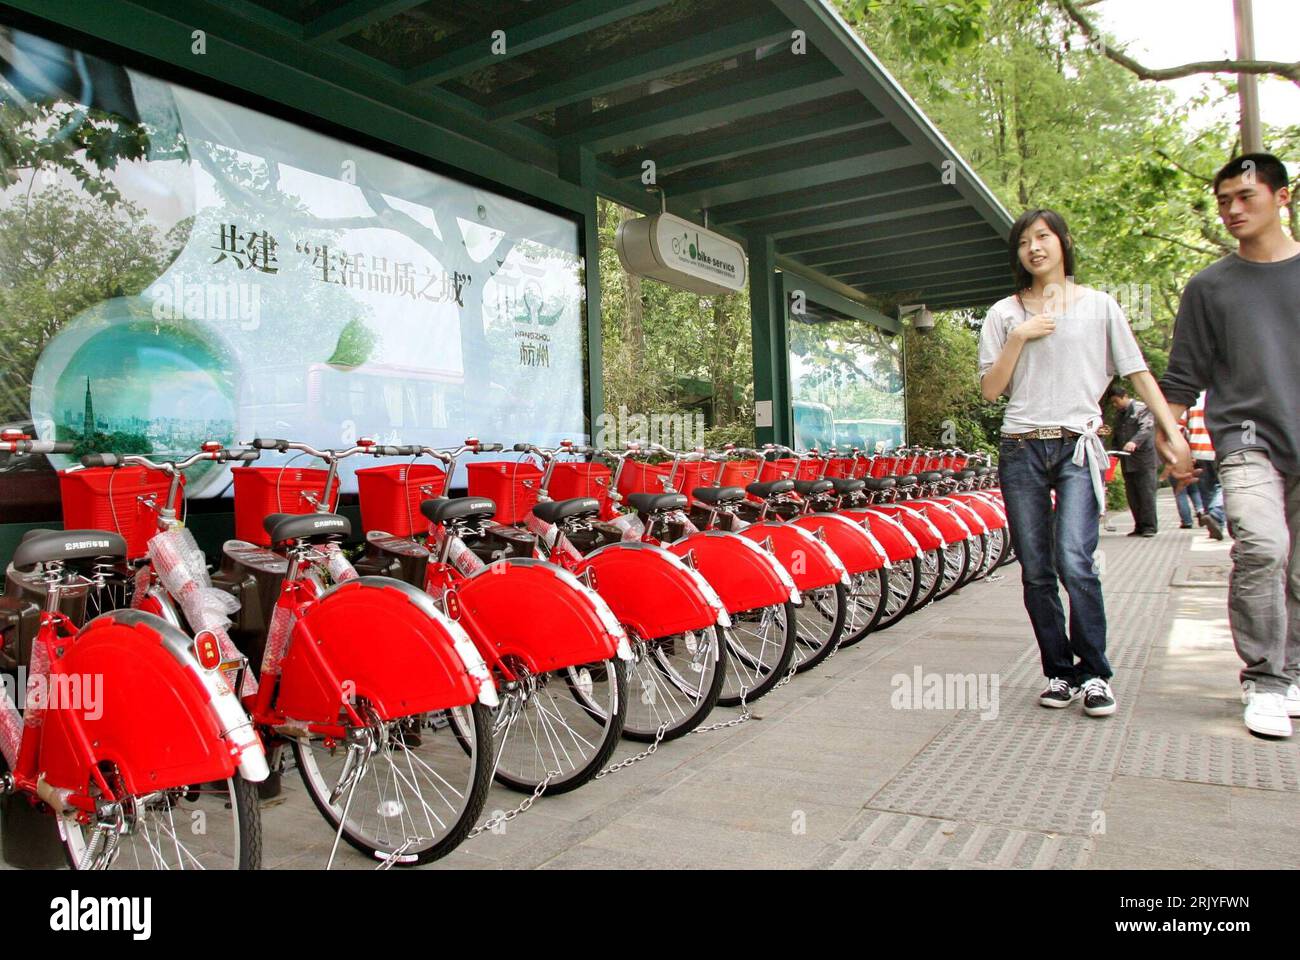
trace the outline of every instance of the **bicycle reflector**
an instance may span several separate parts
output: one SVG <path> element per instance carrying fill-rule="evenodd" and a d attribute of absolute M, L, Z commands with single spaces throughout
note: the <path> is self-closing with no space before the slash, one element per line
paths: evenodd
<path fill-rule="evenodd" d="M 194 652 L 201 666 L 209 670 L 217 668 L 221 663 L 222 657 L 216 637 L 211 632 L 204 631 L 197 636 L 194 642 Z"/>
<path fill-rule="evenodd" d="M 452 620 L 458 620 L 460 615 L 460 610 L 458 597 L 454 591 L 449 590 L 444 593 L 443 598 L 444 611 L 447 617 Z"/>
<path fill-rule="evenodd" d="M 219 451 L 223 448 L 221 442 L 213 440 L 202 442 L 201 449 L 204 453 L 211 453 Z"/>

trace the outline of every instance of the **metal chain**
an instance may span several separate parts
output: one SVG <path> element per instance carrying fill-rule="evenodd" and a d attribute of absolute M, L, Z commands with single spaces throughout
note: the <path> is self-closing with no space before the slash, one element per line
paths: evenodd
<path fill-rule="evenodd" d="M 792 663 L 786 675 L 771 688 L 769 692 L 774 692 L 789 683 L 793 678 L 797 671 L 797 664 Z"/>
<path fill-rule="evenodd" d="M 648 748 L 637 754 L 613 764 L 595 775 L 595 779 L 600 779 L 612 773 L 632 765 L 654 754 L 662 741 L 669 724 L 665 722 L 660 725 L 656 732 L 655 739 Z"/>
<path fill-rule="evenodd" d="M 716 722 L 707 726 L 699 727 L 691 731 L 687 735 L 703 733 L 738 726 L 750 720 L 752 716 L 747 703 L 747 688 L 742 685 L 740 693 L 740 702 L 741 716 L 725 721 Z"/>
<path fill-rule="evenodd" d="M 473 839 L 486 831 L 509 822 L 526 812 L 543 793 L 553 778 L 559 775 L 559 771 L 549 771 L 545 777 L 534 789 L 533 793 L 522 801 L 517 807 L 497 817 L 490 818 L 469 832 L 466 839 Z"/>

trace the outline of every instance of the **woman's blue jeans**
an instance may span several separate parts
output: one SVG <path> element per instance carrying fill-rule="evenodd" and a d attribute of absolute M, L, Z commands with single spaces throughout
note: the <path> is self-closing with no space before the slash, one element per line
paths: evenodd
<path fill-rule="evenodd" d="M 1078 685 L 1094 677 L 1111 678 L 1112 671 L 1106 656 L 1106 619 L 1100 580 L 1094 561 L 1099 535 L 1099 508 L 1087 466 L 1072 463 L 1075 439 L 1002 440 L 999 453 L 999 480 L 1008 515 L 1011 539 L 1021 568 L 1025 606 L 1035 633 L 1045 676 Z M 1069 631 L 1058 590 L 1058 579 L 1065 589 L 1070 601 Z M 1056 491 L 1055 510 L 1050 497 Z"/>

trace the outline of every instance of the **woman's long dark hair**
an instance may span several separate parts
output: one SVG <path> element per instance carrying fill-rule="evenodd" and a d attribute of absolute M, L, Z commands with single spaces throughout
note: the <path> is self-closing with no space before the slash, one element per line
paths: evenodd
<path fill-rule="evenodd" d="M 1019 216 L 1011 228 L 1009 239 L 1011 268 L 1015 284 L 1015 293 L 1017 297 L 1025 290 L 1032 286 L 1033 277 L 1020 261 L 1019 254 L 1019 243 L 1022 235 L 1035 221 L 1042 219 L 1050 230 L 1060 239 L 1063 253 L 1064 274 L 1068 278 L 1073 278 L 1075 274 L 1075 259 L 1074 246 L 1069 229 L 1063 217 L 1057 212 L 1048 208 L 1038 208 L 1025 211 Z"/>

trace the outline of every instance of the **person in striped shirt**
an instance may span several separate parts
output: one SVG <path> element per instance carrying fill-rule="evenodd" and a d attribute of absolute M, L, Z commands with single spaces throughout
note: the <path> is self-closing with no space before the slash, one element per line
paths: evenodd
<path fill-rule="evenodd" d="M 1195 405 L 1187 411 L 1188 440 L 1195 466 L 1201 471 L 1196 483 L 1201 506 L 1198 518 L 1200 525 L 1205 526 L 1211 539 L 1222 540 L 1225 521 L 1222 490 L 1218 480 L 1214 448 L 1205 421 L 1205 408 L 1207 391 L 1202 391 L 1198 397 Z"/>

